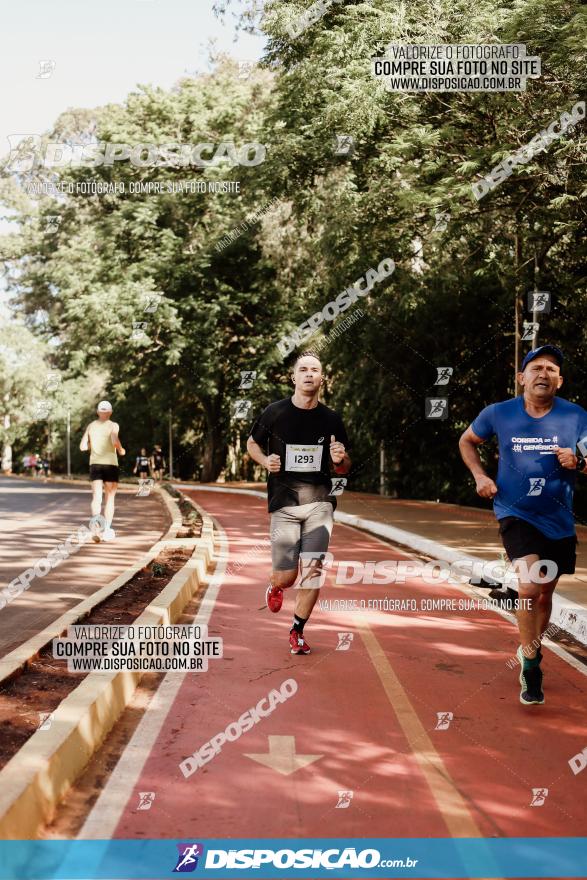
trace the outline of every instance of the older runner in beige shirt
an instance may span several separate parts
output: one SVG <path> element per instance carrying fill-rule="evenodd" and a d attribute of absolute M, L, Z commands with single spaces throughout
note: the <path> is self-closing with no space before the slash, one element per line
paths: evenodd
<path fill-rule="evenodd" d="M 80 443 L 80 450 L 90 452 L 90 477 L 92 488 L 91 512 L 94 518 L 100 515 L 104 494 L 104 517 L 106 524 L 102 537 L 106 540 L 113 540 L 115 536 L 112 526 L 115 504 L 115 497 L 119 479 L 119 472 L 117 452 L 122 456 L 126 453 L 119 439 L 119 425 L 111 420 L 112 406 L 108 401 L 101 401 L 97 408 L 97 419 L 88 425 Z M 100 541 L 100 532 L 96 530 L 93 540 Z"/>

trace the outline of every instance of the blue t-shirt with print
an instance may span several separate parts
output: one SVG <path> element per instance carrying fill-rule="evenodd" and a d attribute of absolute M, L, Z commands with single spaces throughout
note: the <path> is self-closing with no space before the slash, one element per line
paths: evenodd
<path fill-rule="evenodd" d="M 499 463 L 496 483 L 499 491 L 494 499 L 494 511 L 498 520 L 508 516 L 515 516 L 527 521 L 548 537 L 558 539 L 574 535 L 573 497 L 577 471 L 560 466 L 553 447 L 570 448 L 575 452 L 579 441 L 587 438 L 587 410 L 564 399 L 555 397 L 551 411 L 539 418 L 534 418 L 525 411 L 523 394 L 515 398 L 488 406 L 474 420 L 471 427 L 476 435 L 485 440 L 496 434 L 499 447 Z"/>

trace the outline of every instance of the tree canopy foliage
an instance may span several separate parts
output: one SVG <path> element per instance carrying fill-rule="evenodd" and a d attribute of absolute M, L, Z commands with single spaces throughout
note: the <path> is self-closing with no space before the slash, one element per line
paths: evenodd
<path fill-rule="evenodd" d="M 73 383 L 99 373 L 132 446 L 164 441 L 169 410 L 177 435 L 180 473 L 214 479 L 226 467 L 228 448 L 238 448 L 250 423 L 234 418 L 234 401 L 250 398 L 253 412 L 287 392 L 289 360 L 282 357 L 276 343 L 387 257 L 395 260 L 396 271 L 359 303 L 366 315 L 320 350 L 328 376 L 326 400 L 341 411 L 353 440 L 354 487 L 378 491 L 381 443 L 386 451 L 388 490 L 404 496 L 476 503 L 456 448 L 458 435 L 484 405 L 515 394 L 515 361 L 532 343 L 520 339 L 528 290 L 551 291 L 552 311 L 540 318 L 539 341 L 559 344 L 566 354 L 564 395 L 583 404 L 587 401 L 585 358 L 585 218 L 587 123 L 579 123 L 477 202 L 470 185 L 578 102 L 586 93 L 587 7 L 573 0 L 477 0 L 414 0 L 407 2 L 339 0 L 293 40 L 287 28 L 308 6 L 300 0 L 270 0 L 257 15 L 254 3 L 219 3 L 220 14 L 237 14 L 242 27 L 261 26 L 268 38 L 265 56 L 246 79 L 231 58 L 217 57 L 210 74 L 181 79 L 171 91 L 140 85 L 123 104 L 64 112 L 46 138 L 68 142 L 220 144 L 257 142 L 266 146 L 266 160 L 249 168 L 222 160 L 208 168 L 129 164 L 51 168 L 53 180 L 125 182 L 126 194 L 26 197 L 22 180 L 5 172 L 1 196 L 19 222 L 18 232 L 3 239 L 2 254 L 16 310 L 45 343 L 52 339 L 51 360 Z M 541 56 L 542 74 L 521 93 L 391 93 L 371 73 L 371 59 L 392 43 L 498 43 L 526 43 L 528 54 Z M 130 183 L 186 180 L 240 182 L 240 193 L 129 193 Z M 449 396 L 448 420 L 425 419 L 425 397 Z M 343 156 L 333 148 L 337 137 L 351 136 L 353 149 Z M 453 367 L 448 386 L 434 386 L 439 366 Z M 240 390 L 241 371 L 257 371 L 252 390 Z M 143 311 L 150 297 L 158 298 L 156 312 Z M 313 340 L 321 339 L 333 326 L 325 322 Z M 46 222 L 54 214 L 61 218 L 56 230 Z M 135 322 L 147 322 L 141 334 L 132 330 Z"/>

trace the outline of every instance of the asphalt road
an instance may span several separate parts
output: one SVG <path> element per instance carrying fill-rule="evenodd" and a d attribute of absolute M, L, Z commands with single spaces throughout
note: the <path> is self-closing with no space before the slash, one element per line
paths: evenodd
<path fill-rule="evenodd" d="M 0 657 L 48 625 L 66 611 L 104 586 L 133 563 L 160 538 L 169 526 L 169 517 L 162 501 L 156 494 L 137 498 L 135 486 L 121 486 L 117 495 L 117 504 L 113 525 L 116 531 L 116 541 L 97 544 L 90 542 L 45 575 L 32 580 L 29 589 L 0 610 Z M 0 476 L 0 589 L 28 568 L 32 566 L 82 525 L 87 525 L 90 515 L 90 486 L 83 481 L 78 484 Z"/>

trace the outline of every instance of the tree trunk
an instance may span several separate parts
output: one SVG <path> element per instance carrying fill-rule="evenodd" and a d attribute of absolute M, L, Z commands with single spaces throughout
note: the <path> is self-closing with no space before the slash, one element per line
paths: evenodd
<path fill-rule="evenodd" d="M 7 474 L 12 472 L 12 445 L 7 441 L 3 445 L 0 469 Z M 9 414 L 5 414 L 4 419 L 4 428 L 7 432 L 11 424 Z"/>
<path fill-rule="evenodd" d="M 514 358 L 515 362 L 514 367 L 514 395 L 516 396 L 522 393 L 522 387 L 519 385 L 517 376 L 522 358 L 520 353 L 521 349 L 521 332 L 522 318 L 521 318 L 523 306 L 522 298 L 523 294 L 523 280 L 519 277 L 520 267 L 522 263 L 522 237 L 519 218 L 516 216 L 516 228 L 514 242 L 514 264 L 515 268 L 514 279 L 514 311 L 515 337 Z"/>
<path fill-rule="evenodd" d="M 202 482 L 215 482 L 225 465 L 228 450 L 227 435 L 221 416 L 222 407 L 221 402 L 221 396 L 217 395 L 214 399 L 203 402 L 206 420 L 206 428 L 204 452 L 202 462 L 202 469 L 201 478 Z"/>
<path fill-rule="evenodd" d="M 2 453 L 1 468 L 2 471 L 9 474 L 12 473 L 12 447 L 8 444 L 4 444 Z"/>

